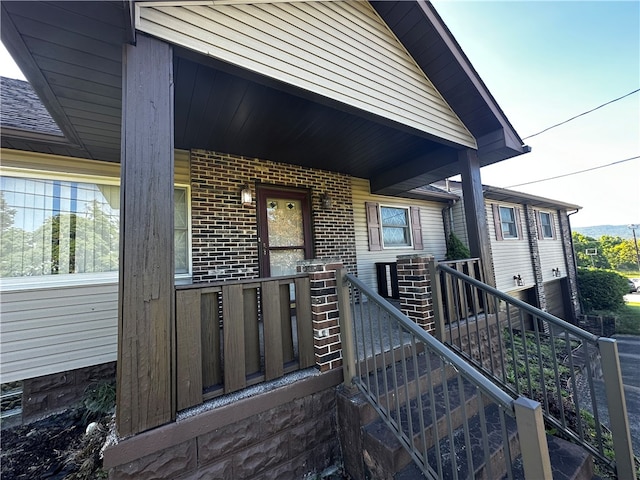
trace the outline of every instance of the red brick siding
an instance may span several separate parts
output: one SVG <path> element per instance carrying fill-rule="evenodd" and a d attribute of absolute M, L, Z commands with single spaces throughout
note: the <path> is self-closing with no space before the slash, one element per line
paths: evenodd
<path fill-rule="evenodd" d="M 338 258 L 352 274 L 356 272 L 354 226 L 350 176 L 293 165 L 200 150 L 192 150 L 191 155 L 191 166 L 192 258 L 194 283 L 227 279 L 256 278 L 259 274 L 257 215 L 256 208 L 243 206 L 239 199 L 241 188 L 247 183 L 251 186 L 255 203 L 255 186 L 258 182 L 270 185 L 311 189 L 312 195 L 312 224 L 315 258 Z M 327 209 L 321 206 L 320 195 L 326 191 L 332 199 L 332 207 Z"/>

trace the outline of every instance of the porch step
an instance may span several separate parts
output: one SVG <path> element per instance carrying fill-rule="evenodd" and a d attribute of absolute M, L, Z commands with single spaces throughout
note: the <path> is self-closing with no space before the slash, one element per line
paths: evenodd
<path fill-rule="evenodd" d="M 399 409 L 399 421 L 402 429 L 408 437 L 413 433 L 414 442 L 422 451 L 425 445 L 427 449 L 434 446 L 434 436 L 433 427 L 437 428 L 438 438 L 443 438 L 448 430 L 448 421 L 452 422 L 452 428 L 457 428 L 462 422 L 464 412 L 469 418 L 477 413 L 479 405 L 478 397 L 473 386 L 467 382 L 463 382 L 463 396 L 460 395 L 460 388 L 458 380 L 454 378 L 446 382 L 451 415 L 446 416 L 444 388 L 442 384 L 438 384 L 433 388 L 435 401 L 432 407 L 428 387 L 420 389 L 428 391 L 421 395 L 420 401 L 415 397 Z M 376 419 L 364 427 L 364 448 L 373 456 L 383 469 L 396 472 L 412 462 L 410 455 L 380 417 Z M 420 403 L 425 426 L 424 439 L 420 428 Z M 463 412 L 462 401 L 464 397 L 467 411 Z M 433 416 L 433 410 L 435 410 L 435 422 Z M 393 419 L 398 423 L 398 417 Z M 408 424 L 411 417 L 411 426 Z"/>
<path fill-rule="evenodd" d="M 566 441 L 547 434 L 547 442 L 550 454 L 552 470 L 552 478 L 555 480 L 601 480 L 599 477 L 593 474 L 593 464 L 591 456 L 578 446 Z M 395 480 L 421 480 L 426 478 L 419 469 L 413 462 L 392 477 Z M 513 468 L 513 478 L 519 480 L 525 478 L 522 466 L 522 459 L 519 455 L 515 460 Z M 462 479 L 471 478 L 488 478 L 480 476 L 471 477 L 460 472 L 458 477 Z M 445 479 L 452 478 L 450 469 L 442 478 Z M 501 480 L 505 480 L 509 477 L 504 473 Z"/>

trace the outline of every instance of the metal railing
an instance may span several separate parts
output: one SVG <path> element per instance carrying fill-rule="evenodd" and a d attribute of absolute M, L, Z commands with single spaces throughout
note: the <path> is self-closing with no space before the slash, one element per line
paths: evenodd
<path fill-rule="evenodd" d="M 338 291 L 344 364 L 345 385 L 357 387 L 372 405 L 427 478 L 514 478 L 514 461 L 521 452 L 525 478 L 551 478 L 549 456 L 545 437 L 540 404 L 524 399 L 515 400 L 457 355 L 402 314 L 393 306 L 353 276 L 340 271 L 338 275 Z"/>
<path fill-rule="evenodd" d="M 433 263 L 429 271 L 438 273 L 430 280 L 436 297 L 451 299 L 456 303 L 447 310 L 448 318 L 442 310 L 442 300 L 435 302 L 437 336 L 496 383 L 514 396 L 525 396 L 541 403 L 546 421 L 564 435 L 587 449 L 607 468 L 621 478 L 635 478 L 634 461 L 616 343 L 613 339 L 598 337 L 445 265 Z M 446 289 L 454 292 L 442 293 Z"/>

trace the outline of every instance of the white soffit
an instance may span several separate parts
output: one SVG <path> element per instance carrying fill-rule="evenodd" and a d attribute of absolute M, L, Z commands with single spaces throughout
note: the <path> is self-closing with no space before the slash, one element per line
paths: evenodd
<path fill-rule="evenodd" d="M 460 145 L 477 148 L 475 139 L 442 97 L 393 33 L 367 2 L 297 1 L 245 2 L 174 2 L 136 2 L 136 29 L 172 43 L 315 93 L 397 122 Z"/>

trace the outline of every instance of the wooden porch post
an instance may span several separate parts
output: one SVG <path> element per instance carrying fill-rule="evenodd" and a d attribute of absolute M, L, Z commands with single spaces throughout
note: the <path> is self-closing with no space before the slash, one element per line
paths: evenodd
<path fill-rule="evenodd" d="M 492 260 L 489 232 L 487 221 L 482 185 L 481 181 L 479 161 L 476 150 L 466 149 L 459 152 L 458 160 L 462 178 L 463 199 L 465 212 L 467 231 L 471 256 L 480 258 L 484 272 L 485 283 L 495 287 L 495 275 Z"/>
<path fill-rule="evenodd" d="M 123 51 L 120 253 L 118 353 L 117 372 L 117 428 L 121 436 L 131 435 L 170 422 L 175 415 L 174 388 L 172 384 L 174 303 L 173 296 L 174 255 L 173 228 L 174 129 L 172 51 L 170 45 L 139 34 L 136 46 L 126 45 Z"/>

